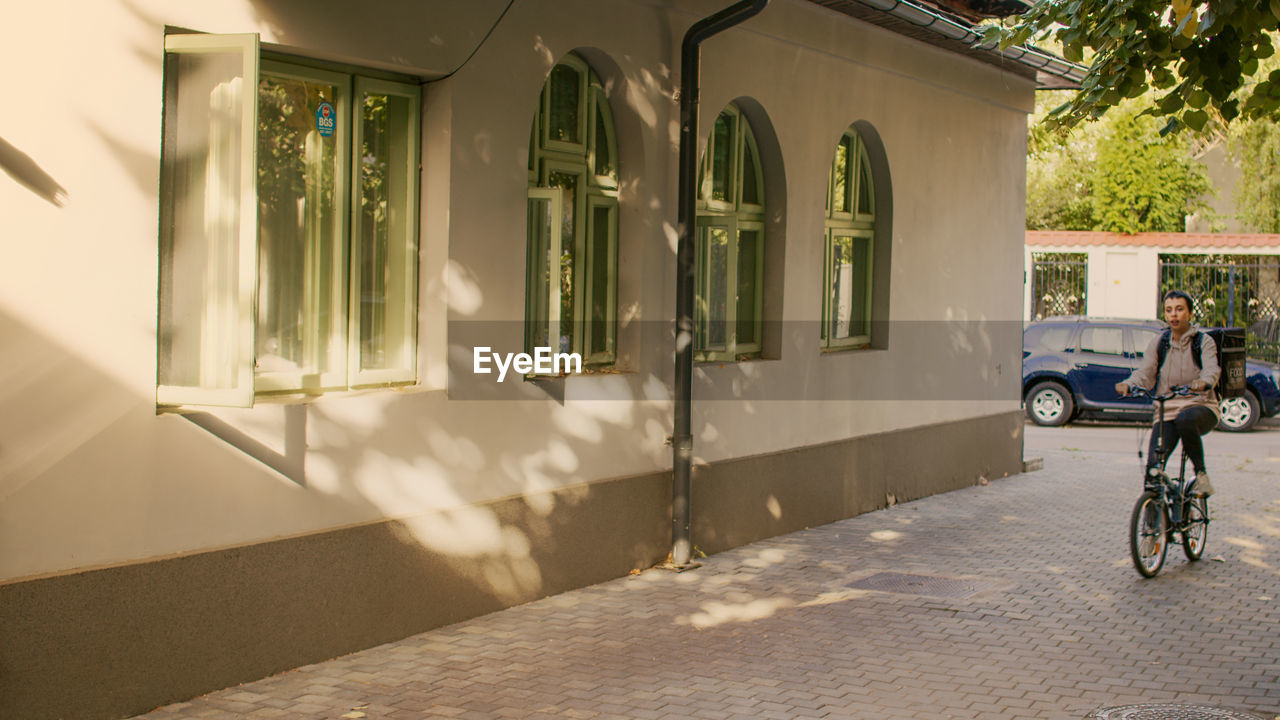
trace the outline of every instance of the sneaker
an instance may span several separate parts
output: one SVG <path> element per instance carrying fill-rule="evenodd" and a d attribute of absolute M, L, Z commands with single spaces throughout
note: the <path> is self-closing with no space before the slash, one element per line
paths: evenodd
<path fill-rule="evenodd" d="M 1190 494 L 1194 497 L 1208 497 L 1214 494 L 1215 490 L 1206 471 L 1200 471 L 1196 473 L 1195 481 Z"/>

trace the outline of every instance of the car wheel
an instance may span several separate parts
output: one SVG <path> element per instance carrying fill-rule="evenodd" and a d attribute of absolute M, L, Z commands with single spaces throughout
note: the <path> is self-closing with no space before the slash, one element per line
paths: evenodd
<path fill-rule="evenodd" d="M 1251 391 L 1247 389 L 1242 396 L 1220 400 L 1221 419 L 1217 427 L 1221 430 L 1231 432 L 1242 432 L 1250 430 L 1257 422 L 1261 413 L 1261 405 L 1256 395 Z"/>
<path fill-rule="evenodd" d="M 1074 411 L 1074 403 L 1070 392 L 1059 383 L 1046 381 L 1035 385 L 1028 393 L 1025 399 L 1026 413 L 1031 421 L 1042 426 L 1059 426 L 1065 424 L 1071 417 Z"/>

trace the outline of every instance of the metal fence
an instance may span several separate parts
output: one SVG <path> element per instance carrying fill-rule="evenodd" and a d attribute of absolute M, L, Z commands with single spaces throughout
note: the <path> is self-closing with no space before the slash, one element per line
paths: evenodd
<path fill-rule="evenodd" d="M 1088 262 L 1086 253 L 1037 253 L 1032 253 L 1031 278 L 1031 296 L 1030 319 L 1037 320 L 1056 315 L 1083 315 L 1086 311 L 1086 295 L 1088 284 Z"/>
<path fill-rule="evenodd" d="M 1160 296 L 1156 300 L 1159 308 L 1164 292 L 1177 289 L 1186 291 L 1194 298 L 1196 319 L 1202 326 L 1223 326 L 1244 327 L 1247 332 L 1247 352 L 1249 357 L 1280 363 L 1280 256 L 1166 255 L 1160 255 Z M 1162 316 L 1162 309 L 1157 308 L 1156 317 Z"/>

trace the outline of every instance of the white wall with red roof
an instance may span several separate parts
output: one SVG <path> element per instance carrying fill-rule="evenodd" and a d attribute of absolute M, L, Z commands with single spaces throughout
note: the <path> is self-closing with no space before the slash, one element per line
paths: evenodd
<path fill-rule="evenodd" d="M 1079 253 L 1087 256 L 1088 279 L 1085 315 L 1103 317 L 1153 317 L 1159 288 L 1159 255 L 1164 254 L 1280 255 L 1280 234 L 1172 233 L 1156 232 L 1132 234 L 1090 231 L 1027 231 L 1024 252 L 1025 271 L 1024 308 L 1032 307 L 1030 282 L 1033 253 Z"/>

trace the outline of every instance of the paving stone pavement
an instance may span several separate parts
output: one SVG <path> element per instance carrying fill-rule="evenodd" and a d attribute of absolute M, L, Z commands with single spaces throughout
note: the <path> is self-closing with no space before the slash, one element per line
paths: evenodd
<path fill-rule="evenodd" d="M 653 570 L 510 609 L 152 711 L 145 720 L 184 718 L 384 718 L 389 720 L 526 718 L 891 719 L 995 718 L 1049 720 L 1080 718 L 1105 707 L 1146 703 L 1187 703 L 1247 712 L 1271 720 L 1280 714 L 1280 458 L 1215 458 L 1209 446 L 1216 488 L 1206 559 L 1192 565 L 1173 547 L 1161 576 L 1142 580 L 1130 565 L 1126 536 L 1129 513 L 1139 490 L 1138 461 L 1129 453 L 1043 447 L 1044 469 L 753 544 L 705 559 L 699 569 L 683 573 Z M 915 574 L 960 582 L 907 585 L 879 573 Z"/>

